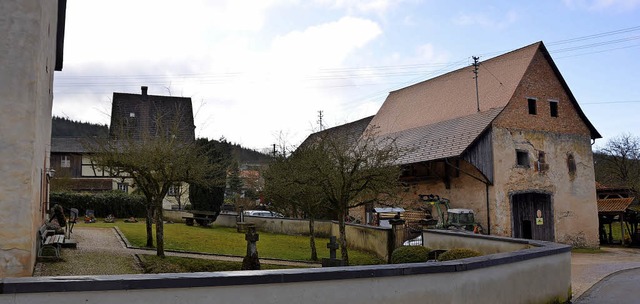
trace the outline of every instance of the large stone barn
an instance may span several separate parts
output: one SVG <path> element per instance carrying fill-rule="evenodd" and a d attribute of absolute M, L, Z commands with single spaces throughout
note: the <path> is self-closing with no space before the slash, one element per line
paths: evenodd
<path fill-rule="evenodd" d="M 419 194 L 432 194 L 450 199 L 451 208 L 468 208 L 473 210 L 485 233 L 502 236 L 552 241 L 587 247 L 598 247 L 598 224 L 593 159 L 591 145 L 600 135 L 586 117 L 543 43 L 539 42 L 452 72 L 391 92 L 375 116 L 326 130 L 321 132 L 343 132 L 347 129 L 377 128 L 377 136 L 396 138 L 398 146 L 407 152 L 397 163 L 403 167 L 402 186 L 403 201 L 400 205 L 408 210 L 420 208 L 423 203 L 419 198 Z M 352 211 L 352 215 L 365 222 L 371 217 L 367 214 L 374 206 Z"/>

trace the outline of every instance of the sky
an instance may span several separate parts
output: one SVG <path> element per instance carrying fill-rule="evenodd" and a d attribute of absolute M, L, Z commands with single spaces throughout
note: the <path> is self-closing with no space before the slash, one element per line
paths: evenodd
<path fill-rule="evenodd" d="M 295 146 L 320 127 L 320 114 L 323 128 L 339 125 L 375 114 L 391 91 L 470 65 L 474 55 L 484 60 L 539 41 L 543 41 L 583 111 L 603 137 L 595 142 L 596 149 L 611 139 L 624 134 L 639 136 L 640 88 L 640 0 L 473 1 L 399 0 L 186 0 L 182 1 L 160 0 L 67 0 L 63 71 L 55 74 L 53 114 L 78 121 L 109 124 L 113 92 L 140 94 L 140 86 L 149 86 L 149 94 L 190 97 L 193 102 L 197 137 L 226 140 L 260 151 L 268 151 L 273 144 Z"/>

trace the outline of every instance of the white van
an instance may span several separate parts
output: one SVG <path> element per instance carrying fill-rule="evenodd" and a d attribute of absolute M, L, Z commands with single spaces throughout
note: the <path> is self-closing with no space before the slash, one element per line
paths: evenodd
<path fill-rule="evenodd" d="M 266 217 L 274 217 L 281 218 L 285 217 L 282 214 L 275 212 L 264 210 L 246 210 L 242 213 L 246 216 Z"/>

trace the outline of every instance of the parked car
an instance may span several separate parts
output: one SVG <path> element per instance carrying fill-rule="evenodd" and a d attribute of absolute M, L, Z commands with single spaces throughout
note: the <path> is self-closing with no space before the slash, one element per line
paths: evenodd
<path fill-rule="evenodd" d="M 276 212 L 264 210 L 245 210 L 243 212 L 245 216 L 267 217 L 283 218 L 285 216 L 281 214 Z"/>

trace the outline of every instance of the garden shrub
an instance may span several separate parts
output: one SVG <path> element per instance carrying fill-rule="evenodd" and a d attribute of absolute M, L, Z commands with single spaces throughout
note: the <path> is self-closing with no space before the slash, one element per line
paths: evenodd
<path fill-rule="evenodd" d="M 438 256 L 438 261 L 445 261 L 461 259 L 472 257 L 480 256 L 483 255 L 479 252 L 475 250 L 464 248 L 455 248 L 450 250 L 449 250 L 442 254 Z"/>
<path fill-rule="evenodd" d="M 421 246 L 403 246 L 396 249 L 392 252 L 391 262 L 392 264 L 409 263 L 413 263 L 426 262 L 428 258 L 428 254 L 431 249 Z"/>
<path fill-rule="evenodd" d="M 50 195 L 50 201 L 51 205 L 55 204 L 59 204 L 65 209 L 65 213 L 68 213 L 67 209 L 74 208 L 78 209 L 80 216 L 84 215 L 86 210 L 94 210 L 95 217 L 106 217 L 110 214 L 117 218 L 127 218 L 132 216 L 137 217 L 145 217 L 146 213 L 145 208 L 145 198 L 140 195 L 133 195 L 118 191 L 108 191 L 110 192 L 94 193 L 62 192 L 52 192 Z"/>

